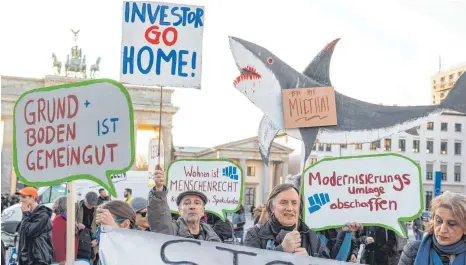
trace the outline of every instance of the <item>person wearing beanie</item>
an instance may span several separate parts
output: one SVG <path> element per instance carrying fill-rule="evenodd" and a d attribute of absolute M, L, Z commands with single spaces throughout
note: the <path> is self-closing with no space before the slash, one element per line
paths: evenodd
<path fill-rule="evenodd" d="M 148 224 L 146 219 L 147 209 L 147 201 L 145 198 L 139 197 L 134 197 L 129 204 L 133 208 L 136 213 L 136 228 L 141 230 L 144 231 L 150 231 L 150 229 L 149 224 Z"/>
<path fill-rule="evenodd" d="M 179 194 L 176 199 L 180 216 L 176 221 L 172 221 L 171 212 L 167 200 L 167 188 L 165 185 L 165 180 L 164 173 L 158 165 L 153 176 L 156 186 L 151 190 L 149 194 L 147 214 L 148 221 L 151 231 L 164 234 L 199 240 L 217 242 L 221 242 L 220 238 L 208 224 L 201 222 L 201 218 L 205 216 L 205 206 L 208 200 L 205 194 L 201 192 L 192 190 L 185 191 Z"/>

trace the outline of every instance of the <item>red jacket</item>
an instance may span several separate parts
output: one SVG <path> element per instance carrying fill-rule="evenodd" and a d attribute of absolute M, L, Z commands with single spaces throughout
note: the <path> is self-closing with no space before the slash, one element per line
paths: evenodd
<path fill-rule="evenodd" d="M 60 215 L 56 215 L 52 223 L 52 236 L 53 256 L 52 261 L 57 262 L 66 261 L 66 219 Z M 78 237 L 75 233 L 75 259 L 77 258 L 78 248 Z"/>

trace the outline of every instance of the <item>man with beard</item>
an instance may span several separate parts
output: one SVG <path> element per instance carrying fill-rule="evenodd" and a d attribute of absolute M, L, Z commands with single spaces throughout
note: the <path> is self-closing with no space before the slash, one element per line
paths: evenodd
<path fill-rule="evenodd" d="M 98 204 L 96 205 L 100 205 L 104 203 L 105 202 L 110 201 L 110 199 L 105 190 L 106 189 L 100 188 L 99 191 Z"/>

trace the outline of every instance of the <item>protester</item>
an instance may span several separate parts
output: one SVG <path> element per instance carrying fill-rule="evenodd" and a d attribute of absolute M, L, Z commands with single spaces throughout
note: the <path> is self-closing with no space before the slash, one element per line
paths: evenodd
<path fill-rule="evenodd" d="M 396 237 L 395 233 L 391 230 L 386 229 L 382 227 L 367 226 L 360 232 L 361 244 L 362 242 L 365 246 L 364 252 L 360 261 L 364 264 L 375 265 L 390 265 L 389 262 L 390 258 L 395 255 L 396 241 Z"/>
<path fill-rule="evenodd" d="M 165 185 L 165 180 L 164 173 L 158 165 L 153 175 L 156 186 L 149 192 L 148 215 L 148 221 L 151 231 L 164 234 L 209 241 L 221 242 L 220 238 L 210 226 L 200 221 L 205 212 L 205 206 L 207 202 L 207 197 L 201 192 L 191 190 L 180 193 L 176 199 L 180 214 L 180 217 L 175 221 L 172 220 L 169 206 L 167 202 L 167 189 Z"/>
<path fill-rule="evenodd" d="M 96 192 L 91 191 L 86 194 L 84 199 L 76 203 L 76 222 L 78 222 L 78 227 L 81 231 L 85 228 L 89 229 L 93 236 L 97 231 L 96 218 L 96 209 L 98 202 L 98 196 Z M 94 260 L 94 264 L 98 259 L 98 243 L 95 238 L 91 243 L 93 250 L 93 254 L 91 258 Z"/>
<path fill-rule="evenodd" d="M 341 261 L 346 261 L 354 263 L 356 262 L 358 257 L 360 244 L 358 238 L 349 233 L 347 233 L 343 239 L 343 242 L 339 243 L 338 240 L 339 240 L 338 236 L 341 229 L 327 229 L 329 230 L 324 230 L 317 233 L 321 240 L 322 244 L 327 246 L 328 249 L 332 249 L 334 245 L 339 244 L 343 245 L 339 250 L 337 255 L 334 259 Z"/>
<path fill-rule="evenodd" d="M 52 210 L 55 216 L 52 222 L 52 231 L 51 238 L 52 236 L 53 255 L 52 262 L 59 262 L 60 265 L 64 265 L 66 262 L 66 239 L 67 233 L 66 229 L 67 211 L 67 200 L 66 196 L 61 196 L 56 199 L 52 207 Z M 75 259 L 77 258 L 78 250 L 78 245 L 79 243 L 77 233 L 75 233 Z"/>
<path fill-rule="evenodd" d="M 430 221 L 426 228 L 426 232 L 422 241 L 416 241 L 408 243 L 404 249 L 399 264 L 400 265 L 466 265 L 466 196 L 462 194 L 447 191 L 431 201 L 432 216 Z"/>
<path fill-rule="evenodd" d="M 215 232 L 223 243 L 234 244 L 235 244 L 234 239 L 234 232 L 232 223 L 225 217 L 224 221 L 214 214 L 210 213 L 205 213 L 205 222 L 212 227 Z"/>
<path fill-rule="evenodd" d="M 245 213 L 245 211 L 243 205 L 240 205 L 240 209 L 233 214 L 232 219 L 233 229 L 234 227 L 234 233 L 236 238 L 239 239 L 241 245 L 243 245 L 244 231 L 244 226 L 246 222 Z"/>
<path fill-rule="evenodd" d="M 124 202 L 129 204 L 133 198 L 132 195 L 132 189 L 128 188 L 126 188 L 124 192 L 124 198 L 125 198 Z"/>
<path fill-rule="evenodd" d="M 97 205 L 100 205 L 108 201 L 110 201 L 110 199 L 106 192 L 106 190 L 102 188 L 99 189 L 99 194 L 98 201 Z"/>
<path fill-rule="evenodd" d="M 130 205 L 134 210 L 136 214 L 136 228 L 141 230 L 144 231 L 150 231 L 149 225 L 148 225 L 146 217 L 147 211 L 147 201 L 145 198 L 139 197 L 135 197 L 130 203 Z"/>
<path fill-rule="evenodd" d="M 298 191 L 291 183 L 286 183 L 274 187 L 269 196 L 266 205 L 267 213 L 270 219 L 263 225 L 255 226 L 247 232 L 244 245 L 257 248 L 286 252 L 299 255 L 312 256 L 324 258 L 335 258 L 337 255 L 346 234 L 359 229 L 359 224 L 354 223 L 350 224 L 338 233 L 337 242 L 331 249 L 321 243 L 320 238 L 299 219 L 300 208 L 301 204 Z"/>
<path fill-rule="evenodd" d="M 252 220 L 254 220 L 254 215 L 255 205 L 253 204 L 250 209 L 251 219 Z"/>
<path fill-rule="evenodd" d="M 36 189 L 32 187 L 26 187 L 16 193 L 20 196 L 21 208 L 23 215 L 20 226 L 19 234 L 18 257 L 18 265 L 47 265 L 51 263 L 52 259 L 52 250 L 51 233 L 52 227 L 51 220 L 52 210 L 44 205 L 40 205 L 37 203 L 38 193 Z"/>
<path fill-rule="evenodd" d="M 423 232 L 422 221 L 420 216 L 413 221 L 413 231 L 416 240 L 422 240 Z"/>
<path fill-rule="evenodd" d="M 132 207 L 128 204 L 124 202 L 115 200 L 116 201 L 110 201 L 103 204 L 97 209 L 97 213 L 96 222 L 99 225 L 103 225 L 129 229 L 135 229 L 136 225 L 136 213 Z"/>

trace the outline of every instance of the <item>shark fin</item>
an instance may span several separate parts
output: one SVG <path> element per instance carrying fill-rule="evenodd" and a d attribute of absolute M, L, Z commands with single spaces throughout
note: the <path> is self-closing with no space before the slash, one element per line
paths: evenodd
<path fill-rule="evenodd" d="M 324 85 L 331 86 L 330 76 L 329 73 L 330 63 L 334 49 L 336 45 L 340 39 L 336 39 L 331 42 L 323 48 L 320 52 L 307 67 L 304 71 L 303 74 L 320 83 Z"/>
<path fill-rule="evenodd" d="M 260 153 L 263 161 L 268 166 L 270 152 L 272 145 L 277 133 L 281 130 L 267 115 L 264 115 L 261 120 L 259 127 L 258 134 L 258 140 Z"/>
<path fill-rule="evenodd" d="M 466 72 L 464 72 L 458 79 L 453 87 L 448 94 L 444 102 L 442 102 L 440 106 L 443 108 L 452 110 L 457 111 L 462 113 L 466 113 Z"/>

